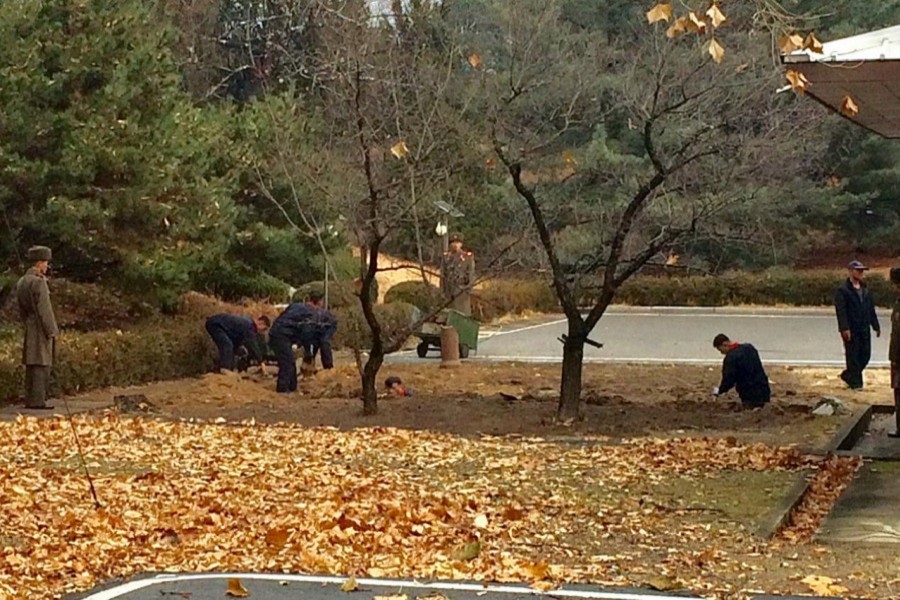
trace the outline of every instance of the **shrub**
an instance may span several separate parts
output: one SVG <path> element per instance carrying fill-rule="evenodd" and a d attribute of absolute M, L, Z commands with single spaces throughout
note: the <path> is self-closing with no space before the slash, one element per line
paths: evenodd
<path fill-rule="evenodd" d="M 371 347 L 371 339 L 369 329 L 361 309 L 358 305 L 333 310 L 338 320 L 338 329 L 333 343 L 335 348 L 351 348 L 355 347 L 366 349 Z M 414 305 L 402 302 L 393 302 L 395 303 L 378 305 L 373 308 L 382 326 L 385 337 L 389 336 L 414 323 L 421 313 Z"/>
<path fill-rule="evenodd" d="M 115 291 L 93 284 L 80 283 L 55 278 L 48 281 L 55 315 L 61 328 L 83 331 L 94 331 L 112 328 L 126 327 L 138 320 L 149 316 L 147 312 L 142 310 L 138 302 L 128 300 Z M 7 294 L 6 300 L 0 307 L 0 321 L 17 322 L 19 317 L 15 301 L 11 294 Z"/>
<path fill-rule="evenodd" d="M 842 276 L 828 272 L 795 272 L 783 269 L 774 269 L 761 273 L 734 272 L 715 277 L 710 276 L 666 277 L 637 277 L 624 284 L 616 296 L 617 303 L 645 306 L 662 305 L 687 306 L 767 305 L 820 306 L 832 305 L 835 287 L 842 281 Z M 879 306 L 890 306 L 896 294 L 889 282 L 882 275 L 874 274 L 867 278 L 868 285 Z M 582 302 L 587 303 L 593 300 L 593 296 L 585 295 Z"/>
<path fill-rule="evenodd" d="M 436 309 L 442 305 L 444 299 L 440 290 L 438 287 L 423 281 L 405 281 L 392 286 L 385 295 L 385 304 L 400 302 L 410 304 L 417 307 L 423 312 L 428 313 Z"/>
<path fill-rule="evenodd" d="M 242 263 L 225 261 L 221 261 L 202 266 L 192 277 L 192 286 L 195 291 L 205 292 L 227 300 L 239 300 L 248 298 L 261 299 L 268 299 L 274 302 L 282 302 L 288 300 L 289 286 L 283 281 L 267 273 L 253 269 Z"/>
<path fill-rule="evenodd" d="M 474 317 L 483 322 L 489 321 L 504 315 L 513 314 L 520 314 L 527 311 L 550 312 L 558 310 L 558 301 L 552 288 L 543 280 L 509 279 L 496 279 L 487 282 L 481 289 L 477 289 L 473 295 L 472 309 Z"/>
<path fill-rule="evenodd" d="M 114 330 L 99 332 L 65 332 L 60 336 L 57 360 L 54 370 L 56 390 L 67 395 L 99 387 L 132 385 L 152 381 L 197 375 L 211 369 L 214 358 L 214 348 L 203 327 L 203 322 L 195 319 L 162 319 L 128 331 Z M 20 364 L 21 354 L 21 341 L 17 338 L 0 341 L 0 401 L 7 402 L 17 399 L 21 394 L 24 369 Z"/>
<path fill-rule="evenodd" d="M 341 309 L 359 306 L 359 299 L 355 292 L 354 284 L 352 280 L 344 280 L 340 281 L 329 281 L 328 290 L 328 302 L 329 308 L 336 309 Z M 324 281 L 317 281 L 307 283 L 299 287 L 295 292 L 292 298 L 292 302 L 301 302 L 305 300 L 309 294 L 315 291 L 324 295 Z M 373 280 L 371 287 L 372 291 L 371 293 L 373 298 L 377 298 L 378 294 L 378 285 L 377 280 Z"/>

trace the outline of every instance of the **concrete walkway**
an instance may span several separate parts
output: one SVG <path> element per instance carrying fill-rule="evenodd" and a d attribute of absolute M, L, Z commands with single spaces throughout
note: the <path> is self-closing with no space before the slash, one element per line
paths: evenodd
<path fill-rule="evenodd" d="M 875 414 L 868 431 L 853 449 L 852 453 L 865 457 L 867 461 L 838 501 L 825 521 L 817 536 L 822 542 L 863 543 L 900 543 L 900 439 L 888 437 L 887 433 L 895 428 L 894 414 Z"/>

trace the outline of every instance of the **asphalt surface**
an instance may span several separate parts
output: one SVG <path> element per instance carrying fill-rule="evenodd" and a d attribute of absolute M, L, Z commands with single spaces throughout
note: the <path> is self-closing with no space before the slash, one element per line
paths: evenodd
<path fill-rule="evenodd" d="M 732 339 L 754 344 L 767 364 L 806 366 L 839 366 L 844 364 L 843 348 L 832 309 L 757 309 L 661 308 L 642 309 L 614 308 L 604 316 L 590 337 L 605 345 L 600 349 L 589 346 L 585 348 L 585 362 L 675 363 L 721 364 L 721 355 L 711 346 L 715 334 L 724 333 Z M 477 352 L 472 355 L 474 359 L 500 361 L 560 362 L 562 354 L 562 345 L 558 338 L 567 331 L 562 314 L 493 328 L 482 328 Z M 889 312 L 879 311 L 879 317 L 884 333 L 879 339 L 873 333 L 871 366 L 888 366 L 887 351 L 890 328 Z M 397 361 L 421 360 L 410 350 L 391 357 Z M 439 352 L 433 350 L 425 360 L 437 360 Z"/>
<path fill-rule="evenodd" d="M 409 599 L 418 599 L 443 597 L 448 600 L 512 600 L 538 597 L 570 600 L 681 600 L 698 597 L 687 593 L 640 590 L 605 590 L 588 586 L 572 586 L 543 593 L 523 585 L 484 585 L 474 582 L 427 582 L 374 579 L 358 579 L 358 587 L 351 595 L 340 589 L 346 578 L 296 575 L 258 574 L 151 575 L 120 584 L 112 584 L 88 594 L 76 597 L 85 600 L 159 600 L 165 598 L 196 600 L 209 600 L 227 598 L 228 579 L 238 578 L 243 588 L 247 590 L 250 598 L 278 600 L 348 600 L 348 598 L 369 599 L 376 597 L 404 596 Z M 752 598 L 776 598 L 759 595 Z"/>

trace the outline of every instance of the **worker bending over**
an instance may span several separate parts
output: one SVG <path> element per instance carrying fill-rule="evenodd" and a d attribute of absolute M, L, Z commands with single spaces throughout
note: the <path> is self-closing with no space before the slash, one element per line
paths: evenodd
<path fill-rule="evenodd" d="M 332 339 L 337 329 L 337 321 L 333 314 L 322 306 L 322 294 L 313 291 L 307 298 L 306 302 L 290 304 L 273 323 L 269 335 L 269 344 L 275 354 L 279 369 L 278 373 L 276 391 L 280 393 L 289 393 L 297 390 L 297 370 L 292 346 L 296 345 L 304 350 L 304 362 L 310 365 L 314 362 L 316 353 L 321 353 L 322 365 L 325 369 L 333 369 Z"/>
<path fill-rule="evenodd" d="M 770 401 L 771 393 L 768 377 L 764 369 L 757 351 L 754 346 L 748 343 L 743 344 L 731 341 L 725 334 L 718 334 L 713 341 L 713 345 L 724 355 L 721 382 L 713 391 L 713 396 L 718 396 L 727 392 L 735 387 L 744 408 L 760 408 Z"/>
<path fill-rule="evenodd" d="M 265 373 L 264 354 L 259 343 L 258 334 L 266 332 L 269 328 L 271 322 L 268 316 L 260 316 L 255 319 L 246 316 L 223 313 L 209 317 L 206 321 L 206 330 L 217 346 L 219 355 L 217 366 L 219 370 L 235 371 L 235 351 L 242 346 L 246 348 L 251 359 L 259 364 L 261 373 Z"/>

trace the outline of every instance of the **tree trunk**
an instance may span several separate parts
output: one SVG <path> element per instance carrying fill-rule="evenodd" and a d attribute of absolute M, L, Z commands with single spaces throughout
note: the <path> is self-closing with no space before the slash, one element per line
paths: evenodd
<path fill-rule="evenodd" d="M 378 410 L 377 399 L 377 377 L 380 369 L 383 363 L 384 357 L 383 353 L 377 353 L 373 351 L 366 362 L 361 375 L 361 396 L 363 403 L 363 415 L 376 415 Z"/>
<path fill-rule="evenodd" d="M 560 396 L 557 416 L 559 420 L 564 421 L 578 418 L 580 414 L 580 402 L 582 387 L 584 348 L 586 336 L 580 316 L 578 321 L 569 320 L 567 339 L 564 344 Z"/>

